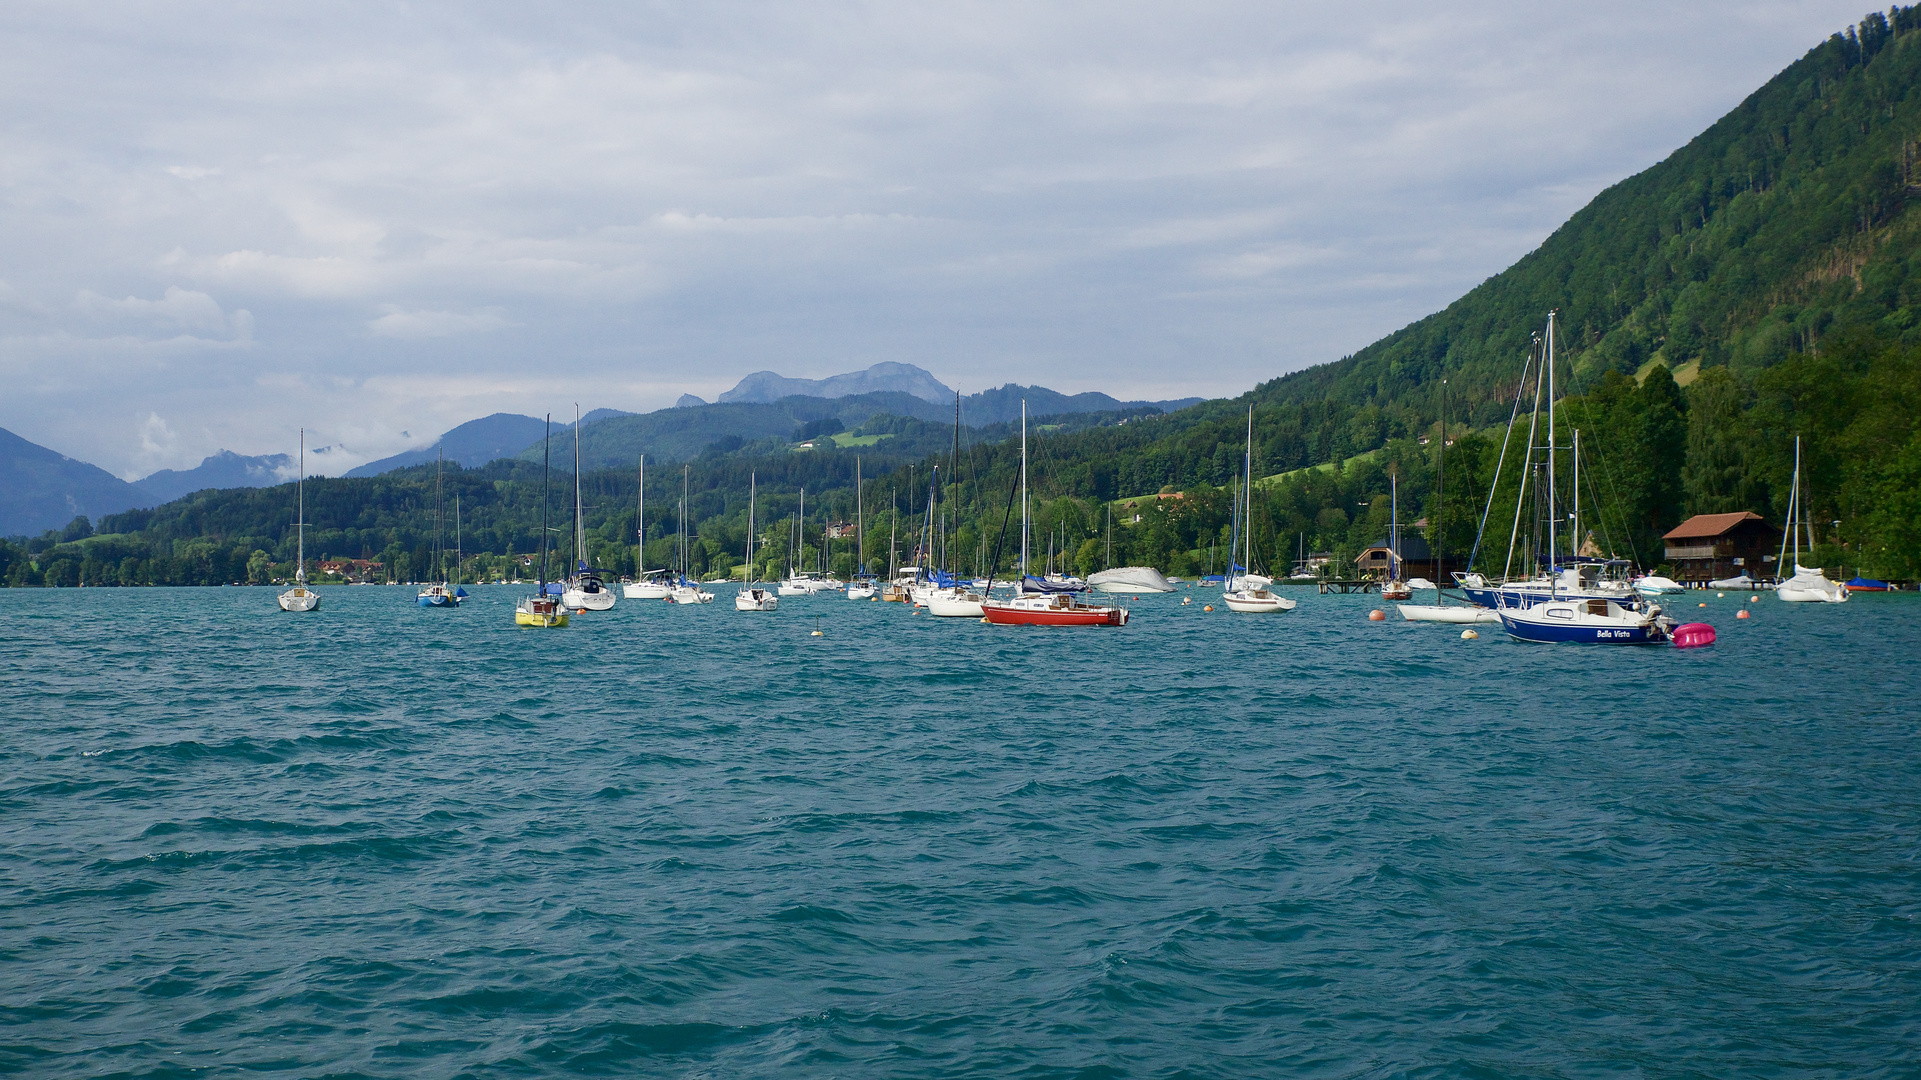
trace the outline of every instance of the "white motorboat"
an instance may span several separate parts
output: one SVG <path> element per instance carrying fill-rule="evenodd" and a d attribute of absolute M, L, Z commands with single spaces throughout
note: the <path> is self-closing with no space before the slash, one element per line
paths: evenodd
<path fill-rule="evenodd" d="M 1793 566 L 1793 575 L 1776 585 L 1777 598 L 1789 602 L 1818 602 L 1839 603 L 1848 601 L 1849 593 L 1845 585 L 1826 578 L 1822 568 L 1810 568 L 1800 565 L 1801 544 L 1804 532 L 1809 552 L 1813 550 L 1814 540 L 1807 505 L 1808 500 L 1800 479 L 1801 441 L 1797 435 L 1795 446 L 1795 464 L 1787 522 L 1787 529 L 1776 566 Z"/>
<path fill-rule="evenodd" d="M 877 584 L 871 579 L 859 579 L 849 584 L 846 591 L 847 598 L 851 600 L 866 600 L 874 598 L 877 594 Z"/>
<path fill-rule="evenodd" d="M 298 515 L 297 524 L 297 561 L 294 587 L 278 595 L 278 604 L 281 610 L 288 612 L 308 612 L 316 610 L 320 604 L 320 595 L 306 585 L 304 554 L 304 427 L 300 433 L 300 475 L 297 480 Z"/>
<path fill-rule="evenodd" d="M 1760 583 L 1745 573 L 1730 578 L 1716 579 L 1709 582 L 1709 587 L 1714 589 L 1741 590 L 1751 590 L 1761 588 Z"/>
<path fill-rule="evenodd" d="M 1156 569 L 1152 567 L 1131 566 L 1099 571 L 1088 576 L 1087 584 L 1095 590 L 1113 594 L 1166 593 L 1175 591 L 1175 586 Z"/>
<path fill-rule="evenodd" d="M 756 587 L 744 587 L 737 593 L 734 604 L 737 611 L 771 612 L 776 610 L 778 605 L 778 597 L 772 592 L 764 588 Z"/>
<path fill-rule="evenodd" d="M 1435 590 L 1437 587 L 1433 582 L 1423 577 L 1417 576 L 1409 579 L 1406 583 L 1409 588 L 1413 590 Z"/>
<path fill-rule="evenodd" d="M 1682 584 L 1662 575 L 1649 574 L 1633 580 L 1633 588 L 1641 594 L 1650 596 L 1680 593 L 1685 590 Z"/>
<path fill-rule="evenodd" d="M 930 615 L 941 617 L 969 617 L 978 619 L 984 617 L 982 604 L 985 599 L 985 594 L 969 589 L 958 587 L 934 590 L 927 594 L 925 605 Z"/>
<path fill-rule="evenodd" d="M 692 583 L 683 583 L 672 590 L 668 598 L 669 602 L 682 605 L 706 604 L 711 603 L 715 600 L 716 596 L 713 592 L 702 589 Z"/>
<path fill-rule="evenodd" d="M 803 596 L 811 595 L 811 590 L 802 582 L 796 581 L 790 578 L 779 583 L 777 587 L 777 594 L 784 597 Z"/>

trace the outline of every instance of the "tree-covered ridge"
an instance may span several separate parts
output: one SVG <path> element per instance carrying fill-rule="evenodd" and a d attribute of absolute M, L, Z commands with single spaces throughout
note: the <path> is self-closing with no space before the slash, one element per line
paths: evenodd
<path fill-rule="evenodd" d="M 1669 158 L 1601 193 L 1531 253 L 1448 307 L 1342 360 L 1282 377 L 1258 388 L 1258 399 L 1278 403 L 1334 401 L 1433 418 L 1429 385 L 1449 377 L 1456 400 L 1482 425 L 1501 413 L 1530 337 L 1549 309 L 1560 309 L 1564 346 L 1589 385 L 1607 371 L 1632 373 L 1658 361 L 1670 367 L 1727 365 L 1752 374 L 1848 325 L 1880 324 L 1909 342 L 1921 340 L 1921 268 L 1915 261 L 1919 223 L 1910 201 L 1921 183 L 1921 10 L 1900 7 L 1887 16 L 1873 14 L 1814 48 Z"/>

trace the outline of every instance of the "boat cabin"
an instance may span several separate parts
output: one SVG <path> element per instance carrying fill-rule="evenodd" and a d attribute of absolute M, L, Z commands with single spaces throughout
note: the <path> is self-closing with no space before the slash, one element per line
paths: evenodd
<path fill-rule="evenodd" d="M 1770 524 L 1757 513 L 1743 512 L 1695 515 L 1664 535 L 1664 560 L 1675 567 L 1674 579 L 1684 582 L 1701 582 L 1734 577 L 1743 573 L 1758 580 L 1777 576 L 1776 558 L 1783 534 L 1781 529 Z"/>

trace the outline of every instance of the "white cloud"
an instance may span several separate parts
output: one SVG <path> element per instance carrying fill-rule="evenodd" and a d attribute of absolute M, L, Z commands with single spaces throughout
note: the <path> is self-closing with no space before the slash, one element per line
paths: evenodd
<path fill-rule="evenodd" d="M 1860 10 L 1838 0 L 1618 4 L 1559 8 L 1492 0 L 1447 7 L 1392 0 L 1365 12 L 1340 4 L 1039 5 L 983 0 L 947 5 L 575 5 L 558 14 L 500 2 L 160 8 L 113 0 L 102 6 L 0 8 L 0 91 L 9 114 L 37 119 L 0 130 L 0 369 L 11 377 L 0 424 L 121 471 L 146 451 L 137 426 L 157 414 L 177 425 L 180 454 L 283 451 L 289 422 L 327 430 L 326 441 L 377 456 L 432 418 L 458 424 L 470 409 L 669 405 L 683 389 L 708 397 L 759 367 L 816 376 L 889 358 L 917 362 L 970 389 L 1012 380 L 1138 396 L 1233 392 L 1283 371 L 1336 357 L 1439 307 L 1526 252 L 1597 190 L 1662 158 Z M 109 380 L 129 411 L 117 430 L 76 405 Z M 319 371 L 295 421 L 265 377 Z M 537 334 L 544 381 L 515 384 Z M 470 398 L 454 386 L 500 387 Z"/>
<path fill-rule="evenodd" d="M 423 310 L 408 311 L 389 305 L 385 314 L 368 322 L 369 330 L 376 336 L 404 339 L 435 338 L 492 331 L 513 325 L 496 311 L 466 312 Z"/>

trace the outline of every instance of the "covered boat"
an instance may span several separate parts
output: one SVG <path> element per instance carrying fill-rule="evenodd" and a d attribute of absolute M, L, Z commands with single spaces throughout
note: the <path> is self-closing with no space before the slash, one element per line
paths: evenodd
<path fill-rule="evenodd" d="M 1096 572 L 1088 577 L 1087 584 L 1094 589 L 1106 593 L 1166 593 L 1175 591 L 1175 586 L 1155 568 L 1134 566 L 1117 568 Z"/>
<path fill-rule="evenodd" d="M 1857 575 L 1844 584 L 1848 591 L 1873 592 L 1885 592 L 1890 591 L 1891 587 L 1888 582 L 1874 579 L 1868 579 Z"/>

